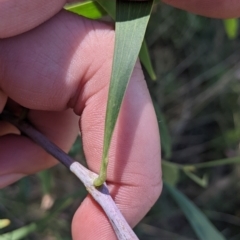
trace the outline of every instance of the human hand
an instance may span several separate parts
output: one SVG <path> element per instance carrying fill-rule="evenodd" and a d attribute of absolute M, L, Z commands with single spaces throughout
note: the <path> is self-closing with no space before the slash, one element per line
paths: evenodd
<path fill-rule="evenodd" d="M 4 107 L 8 98 L 8 108 L 14 110 L 21 106 L 29 108 L 28 119 L 51 140 L 67 152 L 70 148 L 80 127 L 83 140 L 83 146 L 89 168 L 95 172 L 99 172 L 103 141 L 105 112 L 113 53 L 114 33 L 110 25 L 94 21 L 90 21 L 62 10 L 65 0 L 48 0 L 28 1 L 5 0 L 0 2 L 0 90 L 0 112 Z M 139 63 L 137 63 L 129 85 L 114 134 L 110 152 L 110 160 L 108 172 L 108 184 L 112 195 L 119 208 L 132 227 L 143 217 L 159 196 L 161 189 L 160 156 L 160 147 L 157 122 L 151 101 Z M 25 175 L 31 174 L 53 165 L 57 162 L 38 146 L 26 137 L 12 134 L 6 134 L 14 131 L 7 123 L 0 122 L 0 187 L 4 187 Z M 115 239 L 115 235 L 108 221 L 103 212 L 95 202 L 88 196 L 83 202 L 74 217 L 72 225 L 73 239 Z"/>
<path fill-rule="evenodd" d="M 162 1 L 173 6 L 193 13 L 198 14 L 209 17 L 218 18 L 235 18 L 240 16 L 240 1 L 236 0 L 164 0 Z"/>

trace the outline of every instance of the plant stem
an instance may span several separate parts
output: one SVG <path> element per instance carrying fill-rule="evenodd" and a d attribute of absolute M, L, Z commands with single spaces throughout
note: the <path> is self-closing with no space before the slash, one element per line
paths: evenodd
<path fill-rule="evenodd" d="M 95 200 L 101 206 L 108 218 L 114 230 L 116 235 L 119 240 L 137 240 L 138 238 L 130 227 L 113 200 L 108 190 L 106 183 L 104 183 L 100 188 L 96 188 L 93 184 L 93 181 L 99 176 L 86 168 L 79 163 L 75 161 L 35 128 L 26 120 L 21 120 L 13 115 L 6 111 L 0 114 L 0 120 L 8 121 L 19 129 L 23 133 L 31 139 L 38 144 L 47 152 L 53 156 L 64 165 L 78 177 L 84 185 L 88 191 Z"/>

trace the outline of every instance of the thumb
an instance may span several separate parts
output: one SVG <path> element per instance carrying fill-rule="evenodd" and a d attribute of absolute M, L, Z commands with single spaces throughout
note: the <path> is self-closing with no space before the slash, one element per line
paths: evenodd
<path fill-rule="evenodd" d="M 20 0 L 22 1 L 14 0 L 6 0 L 4 1 L 0 1 L 0 14 L 1 18 L 0 25 L 0 39 L 16 35 L 27 31 L 39 25 L 53 16 L 62 9 L 66 2 L 66 0 L 37 0 L 33 1 L 29 0 Z"/>

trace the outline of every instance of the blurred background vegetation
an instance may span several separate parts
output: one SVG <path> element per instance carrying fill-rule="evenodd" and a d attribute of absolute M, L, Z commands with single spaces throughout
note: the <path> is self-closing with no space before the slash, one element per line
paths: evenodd
<path fill-rule="evenodd" d="M 145 71 L 147 83 L 157 112 L 161 134 L 163 157 L 163 177 L 166 184 L 160 198 L 144 219 L 139 224 L 135 229 L 140 239 L 153 240 L 157 239 L 170 240 L 192 240 L 196 239 L 213 240 L 223 239 L 234 240 L 240 240 L 240 165 L 236 164 L 240 161 L 240 52 L 240 46 L 239 37 L 232 34 L 227 22 L 194 15 L 160 3 L 155 6 L 146 35 L 146 40 L 149 47 L 150 55 L 156 75 L 156 80 L 151 80 L 149 76 Z M 13 236 L 22 236 L 23 239 L 65 240 L 71 239 L 70 227 L 72 216 L 86 194 L 85 190 L 79 181 L 64 167 L 60 165 L 36 175 L 27 177 L 16 183 L 0 191 L 0 219 L 9 219 L 12 223 L 0 220 L 0 234 L 8 233 L 10 235 L 2 235 L 1 239 L 21 239 Z M 84 155 L 82 151 L 81 139 L 78 138 L 70 153 L 77 160 L 84 163 Z M 215 229 L 224 238 L 208 238 L 212 235 L 204 235 L 209 226 Z M 201 211 L 206 218 L 202 219 Z"/>

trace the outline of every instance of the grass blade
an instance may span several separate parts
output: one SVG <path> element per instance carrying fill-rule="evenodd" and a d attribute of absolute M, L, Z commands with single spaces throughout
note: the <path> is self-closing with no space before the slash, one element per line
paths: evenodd
<path fill-rule="evenodd" d="M 161 142 L 161 146 L 163 150 L 164 154 L 164 158 L 167 159 L 171 158 L 172 152 L 172 142 L 171 138 L 166 121 L 164 115 L 161 111 L 157 103 L 153 100 L 154 107 L 157 117 L 159 127 Z"/>
<path fill-rule="evenodd" d="M 204 178 L 201 178 L 196 175 L 190 171 L 188 171 L 184 169 L 183 168 L 183 172 L 193 181 L 200 186 L 204 188 L 207 187 L 208 183 L 208 177 L 206 174 L 202 177 Z"/>
<path fill-rule="evenodd" d="M 201 163 L 189 165 L 183 165 L 183 169 L 193 171 L 197 169 L 200 169 L 214 167 L 226 165 L 239 164 L 240 162 L 240 158 L 239 156 L 237 157 L 229 158 L 217 160 L 212 161 L 208 162 Z"/>
<path fill-rule="evenodd" d="M 145 68 L 149 75 L 152 80 L 156 80 L 156 75 L 153 68 L 149 53 L 147 45 L 145 39 L 140 50 L 139 57 L 141 62 Z M 110 16 L 115 20 L 116 16 L 116 1 L 112 0 L 97 0 L 100 5 L 104 8 L 109 15 Z M 156 0 L 153 2 L 157 3 L 158 0 L 156 2 Z"/>
<path fill-rule="evenodd" d="M 144 39 L 139 55 L 139 59 L 140 57 L 141 62 L 145 68 L 152 80 L 156 80 L 156 75 L 154 71 L 150 57 L 149 51 L 147 45 L 146 41 Z"/>
<path fill-rule="evenodd" d="M 165 183 L 165 187 L 170 194 L 182 210 L 195 232 L 199 239 L 204 240 L 226 240 L 225 238 L 215 227 L 207 218 L 196 205 L 195 205 L 185 196 L 175 188 Z"/>
<path fill-rule="evenodd" d="M 108 154 L 113 133 L 125 92 L 138 56 L 144 37 L 148 21 L 149 21 L 151 11 L 153 3 L 153 0 L 149 1 L 139 2 L 124 1 L 118 0 L 116 8 L 116 28 L 115 45 L 113 63 L 111 79 L 109 91 L 105 122 L 104 143 L 100 176 L 94 182 L 95 186 L 101 186 L 106 179 L 106 173 L 108 161 Z"/>
<path fill-rule="evenodd" d="M 28 225 L 12 231 L 13 232 L 10 232 L 0 235 L 0 239 L 3 240 L 18 240 L 22 239 L 30 234 L 34 232 L 38 229 L 37 223 L 32 223 Z"/>

